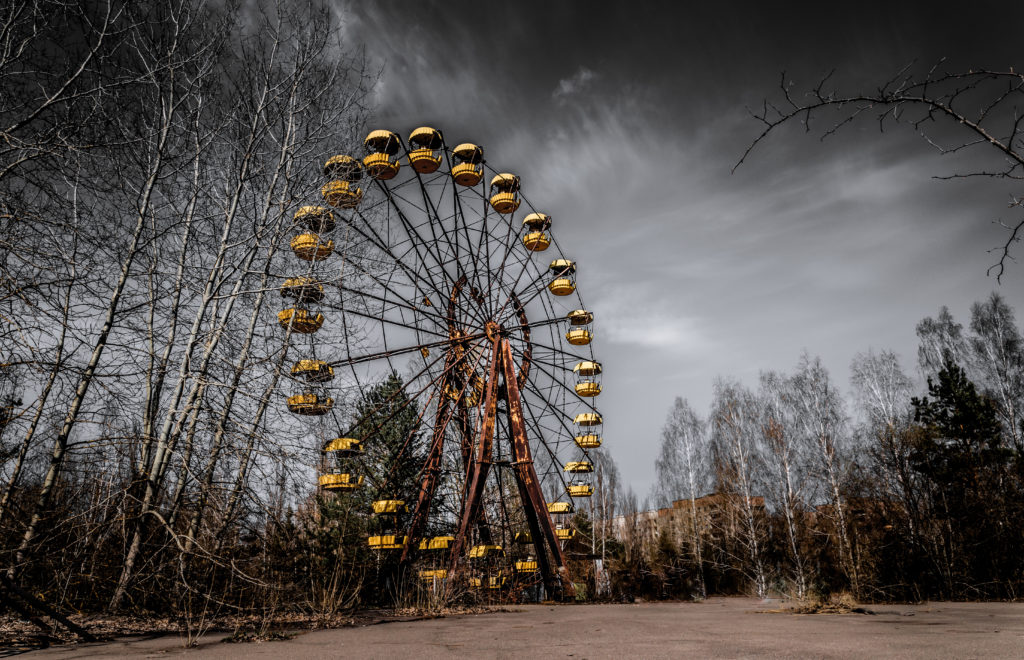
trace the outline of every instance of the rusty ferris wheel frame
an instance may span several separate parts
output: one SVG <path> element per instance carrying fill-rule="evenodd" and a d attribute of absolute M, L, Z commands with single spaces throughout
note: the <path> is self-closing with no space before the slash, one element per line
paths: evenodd
<path fill-rule="evenodd" d="M 590 347 L 592 314 L 586 312 L 575 286 L 575 263 L 566 259 L 549 232 L 552 218 L 535 210 L 520 189 L 519 176 L 490 171 L 479 146 L 464 143 L 450 149 L 438 130 L 423 128 L 414 131 L 407 144 L 388 130 L 369 134 L 363 160 L 338 155 L 327 162 L 324 196 L 339 218 L 337 244 L 326 237 L 336 222 L 311 224 L 319 251 L 309 251 L 307 282 L 322 282 L 338 292 L 315 300 L 341 323 L 341 340 L 324 344 L 308 331 L 310 358 L 346 373 L 360 389 L 383 370 L 398 372 L 397 360 L 411 374 L 388 400 L 362 416 L 369 419 L 400 397 L 418 413 L 418 423 L 402 452 L 418 432 L 430 437 L 414 501 L 382 500 L 374 503 L 374 512 L 387 520 L 393 534 L 371 537 L 370 544 L 378 550 L 399 552 L 403 564 L 438 562 L 438 549 L 445 568 L 423 572 L 453 584 L 471 565 L 466 556 L 485 556 L 487 547 L 501 552 L 523 538 L 534 556 L 515 563 L 515 569 L 475 580 L 475 586 L 504 588 L 509 573 L 520 586 L 538 577 L 551 595 L 573 595 L 563 544 L 576 533 L 566 518 L 557 525 L 554 517 L 572 515 L 572 497 L 589 496 L 593 489 L 584 482 L 592 466 L 586 450 L 601 445 L 593 427 L 582 434 L 574 420 L 600 418 L 592 402 L 600 388 L 591 369 L 586 388 L 579 387 L 580 365 L 596 365 Z M 359 438 L 340 438 L 324 443 L 325 469 L 339 474 L 319 479 L 325 489 L 351 492 L 363 486 L 359 463 L 363 446 L 374 441 L 372 428 Z M 298 413 L 337 415 L 328 404 L 292 410 Z M 379 493 L 388 493 L 390 475 L 373 484 Z M 339 436 L 362 422 L 345 424 L 335 415 Z M 401 412 L 399 408 L 377 424 L 378 429 Z M 340 450 L 332 465 L 332 448 Z"/>

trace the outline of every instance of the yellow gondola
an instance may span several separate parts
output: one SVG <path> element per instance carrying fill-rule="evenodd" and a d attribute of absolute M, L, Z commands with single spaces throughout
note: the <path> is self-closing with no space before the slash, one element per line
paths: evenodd
<path fill-rule="evenodd" d="M 523 219 L 523 226 L 529 231 L 524 235 L 522 240 L 526 248 L 532 251 L 542 251 L 548 248 L 551 242 L 550 238 L 546 232 L 551 227 L 551 219 L 548 215 L 534 212 L 529 214 Z"/>
<path fill-rule="evenodd" d="M 311 232 L 318 233 L 328 233 L 334 230 L 336 225 L 334 215 L 329 208 L 318 206 L 302 206 L 294 215 L 294 219 L 295 223 L 308 228 Z"/>
<path fill-rule="evenodd" d="M 454 541 L 454 536 L 438 536 L 429 539 L 427 550 L 447 550 Z"/>
<path fill-rule="evenodd" d="M 476 186 L 483 177 L 483 151 L 481 147 L 471 143 L 462 143 L 455 147 L 452 152 L 453 157 L 458 163 L 452 167 L 451 174 L 456 183 L 463 186 Z"/>
<path fill-rule="evenodd" d="M 491 181 L 490 194 L 490 204 L 495 211 L 501 214 L 509 214 L 517 210 L 520 204 L 519 194 L 520 180 L 518 176 L 507 173 L 502 173 L 495 176 Z"/>
<path fill-rule="evenodd" d="M 352 209 L 357 207 L 361 201 L 363 196 L 363 190 L 350 182 L 339 180 L 332 180 L 327 183 L 321 188 L 321 192 L 326 202 L 333 207 L 348 209 Z"/>
<path fill-rule="evenodd" d="M 515 570 L 519 573 L 530 573 L 538 571 L 538 564 L 537 560 L 520 560 L 515 562 Z"/>
<path fill-rule="evenodd" d="M 580 433 L 575 436 L 575 441 L 578 446 L 585 449 L 597 448 L 601 445 L 602 441 L 600 432 L 603 422 L 601 415 L 595 412 L 577 414 L 573 420 L 574 424 L 580 429 Z"/>
<path fill-rule="evenodd" d="M 549 266 L 549 270 L 554 277 L 548 287 L 553 294 L 559 296 L 563 296 L 571 294 L 575 289 L 575 281 L 574 279 L 576 267 L 573 261 L 565 259 L 555 259 Z"/>
<path fill-rule="evenodd" d="M 309 334 L 314 333 L 321 328 L 324 322 L 324 318 L 322 314 L 318 312 L 313 312 L 299 308 L 289 308 L 278 313 L 279 324 L 286 329 L 290 327 L 293 332 L 301 334 Z"/>
<path fill-rule="evenodd" d="M 378 535 L 368 537 L 368 544 L 370 548 L 384 550 L 394 550 L 403 549 L 407 538 L 406 536 L 390 535 Z"/>
<path fill-rule="evenodd" d="M 364 145 L 369 153 L 363 160 L 363 164 L 369 176 L 376 179 L 385 180 L 393 178 L 399 172 L 400 166 L 397 154 L 401 147 L 401 141 L 395 133 L 385 130 L 375 130 L 370 132 L 364 141 Z"/>
<path fill-rule="evenodd" d="M 375 514 L 382 515 L 397 514 L 405 512 L 408 510 L 403 500 L 377 500 L 372 503 L 372 507 Z"/>
<path fill-rule="evenodd" d="M 291 371 L 292 376 L 299 377 L 303 377 L 309 382 L 328 382 L 332 380 L 334 376 L 333 367 L 324 361 L 320 360 L 303 359 L 298 361 L 292 366 Z"/>
<path fill-rule="evenodd" d="M 592 342 L 593 335 L 590 330 L 578 328 L 573 328 L 566 332 L 565 336 L 567 341 L 572 345 L 579 346 L 587 345 Z"/>
<path fill-rule="evenodd" d="M 440 150 L 443 146 L 443 138 L 438 130 L 428 127 L 419 127 L 410 134 L 409 143 L 413 148 L 408 155 L 409 162 L 415 171 L 421 174 L 433 173 L 439 168 L 442 158 Z"/>
<path fill-rule="evenodd" d="M 570 497 L 575 497 L 579 498 L 592 496 L 594 490 L 592 484 L 582 483 L 575 483 L 567 486 L 567 492 Z"/>
<path fill-rule="evenodd" d="M 566 472 L 576 474 L 592 473 L 594 469 L 593 464 L 589 461 L 571 461 L 564 464 L 563 471 Z"/>
<path fill-rule="evenodd" d="M 305 393 L 287 397 L 287 406 L 289 411 L 296 414 L 314 416 L 324 415 L 332 409 L 334 401 L 331 397 L 322 397 L 313 393 Z"/>
<path fill-rule="evenodd" d="M 333 240 L 327 239 L 325 242 L 318 234 L 312 233 L 304 233 L 296 236 L 292 239 L 290 245 L 293 252 L 298 258 L 306 261 L 319 261 L 325 259 L 332 254 L 334 246 Z"/>
<path fill-rule="evenodd" d="M 363 177 L 363 168 L 359 161 L 347 155 L 336 155 L 326 162 L 324 168 L 324 174 L 332 179 L 322 187 L 321 191 L 325 200 L 330 206 L 348 209 L 355 208 L 361 201 L 364 192 L 355 184 Z"/>
<path fill-rule="evenodd" d="M 474 588 L 480 588 L 499 589 L 503 587 L 507 584 L 507 578 L 504 576 L 495 576 L 487 578 L 474 577 L 470 578 L 470 586 Z"/>
<path fill-rule="evenodd" d="M 555 531 L 556 531 L 556 535 L 559 540 L 569 540 L 575 537 L 575 528 L 561 527 L 557 527 Z"/>
<path fill-rule="evenodd" d="M 603 372 L 600 363 L 593 361 L 581 361 L 575 365 L 573 370 L 577 378 L 577 382 L 574 387 L 575 392 L 580 396 L 585 397 L 595 397 L 601 393 L 601 385 L 597 377 Z"/>
<path fill-rule="evenodd" d="M 599 448 L 602 443 L 602 439 L 600 435 L 594 434 L 583 434 L 574 436 L 574 440 L 577 446 L 583 449 L 592 449 Z"/>
<path fill-rule="evenodd" d="M 364 482 L 364 477 L 361 475 L 358 476 L 346 473 L 328 473 L 319 476 L 319 486 L 326 490 L 353 491 L 362 487 Z"/>
<path fill-rule="evenodd" d="M 494 556 L 504 556 L 504 551 L 501 545 L 487 544 L 472 546 L 469 555 L 469 559 L 482 559 Z"/>
<path fill-rule="evenodd" d="M 566 514 L 574 512 L 573 504 L 569 502 L 550 502 L 546 504 L 548 512 L 552 514 Z"/>
<path fill-rule="evenodd" d="M 363 453 L 362 441 L 354 438 L 334 438 L 323 449 L 323 453 L 336 453 L 342 455 L 353 455 Z"/>

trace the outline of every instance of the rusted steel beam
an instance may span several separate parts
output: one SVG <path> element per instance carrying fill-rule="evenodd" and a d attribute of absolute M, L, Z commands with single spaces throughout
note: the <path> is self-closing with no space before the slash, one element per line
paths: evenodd
<path fill-rule="evenodd" d="M 438 402 L 431 444 L 421 482 L 420 488 L 409 531 L 407 535 L 400 562 L 404 564 L 411 559 L 425 527 L 439 476 L 445 436 L 447 425 L 451 418 L 450 409 L 450 400 L 444 394 L 444 380 L 440 387 L 441 396 Z"/>
<path fill-rule="evenodd" d="M 503 338 L 500 347 L 508 408 L 508 416 L 513 438 L 512 449 L 516 474 L 521 490 L 525 492 L 522 503 L 528 519 L 531 515 L 536 517 L 541 534 L 532 537 L 539 560 L 545 553 L 544 541 L 546 541 L 552 555 L 560 584 L 556 586 L 549 568 L 545 581 L 548 592 L 572 599 L 575 595 L 573 584 L 570 578 L 565 558 L 552 521 L 547 509 L 534 466 L 525 424 L 515 364 L 509 342 Z"/>
<path fill-rule="evenodd" d="M 458 566 L 470 527 L 476 522 L 480 514 L 483 493 L 491 463 L 496 418 L 497 402 L 498 373 L 500 356 L 499 349 L 500 337 L 495 337 L 493 345 L 484 405 L 484 417 L 478 441 L 478 454 L 472 465 L 460 522 L 452 548 L 450 567 L 453 576 Z"/>

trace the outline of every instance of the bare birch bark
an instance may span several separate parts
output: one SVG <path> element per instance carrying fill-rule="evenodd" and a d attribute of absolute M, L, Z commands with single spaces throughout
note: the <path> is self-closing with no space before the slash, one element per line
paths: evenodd
<path fill-rule="evenodd" d="M 804 448 L 799 446 L 790 415 L 791 397 L 788 379 L 778 373 L 761 373 L 761 385 L 760 396 L 762 407 L 761 432 L 767 447 L 766 460 L 772 463 L 770 469 L 774 472 L 772 484 L 776 493 L 777 505 L 782 511 L 785 523 L 787 545 L 793 565 L 793 578 L 796 588 L 796 598 L 801 599 L 806 597 L 809 585 L 808 575 L 800 545 L 802 531 L 800 523 L 804 518 L 806 503 L 804 499 L 804 480 L 800 468 L 801 453 Z"/>
<path fill-rule="evenodd" d="M 715 395 L 711 420 L 713 431 L 713 441 L 717 446 L 719 477 L 728 500 L 728 506 L 736 507 L 741 515 L 743 532 L 742 543 L 746 550 L 755 590 L 758 597 L 764 597 L 767 592 L 767 573 L 764 561 L 762 543 L 763 507 L 758 507 L 755 491 L 761 459 L 760 452 L 756 444 L 758 433 L 756 428 L 757 414 L 753 395 L 737 384 L 720 381 L 715 384 Z"/>
<path fill-rule="evenodd" d="M 819 358 L 812 358 L 804 354 L 792 379 L 794 394 L 793 398 L 796 424 L 808 443 L 815 448 L 817 471 L 827 490 L 829 501 L 834 517 L 841 561 L 855 596 L 860 594 L 858 562 L 850 538 L 846 508 L 841 485 L 844 467 L 841 443 L 844 418 L 841 399 Z"/>

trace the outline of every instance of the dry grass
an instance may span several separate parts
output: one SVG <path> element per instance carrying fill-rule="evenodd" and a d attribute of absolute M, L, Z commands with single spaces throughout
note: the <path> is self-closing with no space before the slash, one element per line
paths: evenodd
<path fill-rule="evenodd" d="M 808 598 L 798 605 L 790 609 L 791 613 L 802 614 L 873 614 L 875 613 L 864 608 L 847 592 L 842 592 L 825 598 L 814 596 Z"/>

